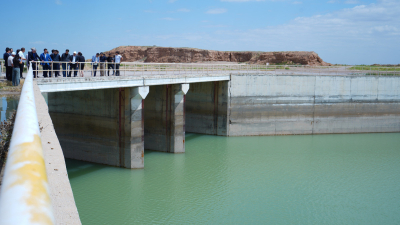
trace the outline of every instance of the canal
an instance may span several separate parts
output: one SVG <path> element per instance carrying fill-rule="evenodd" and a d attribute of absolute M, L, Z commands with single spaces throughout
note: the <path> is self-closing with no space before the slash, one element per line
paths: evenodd
<path fill-rule="evenodd" d="M 131 170 L 66 159 L 68 173 L 81 219 L 83 224 L 267 224 L 400 224 L 400 133 L 392 134 L 382 134 L 307 135 L 301 136 L 238 137 L 222 137 L 193 134 L 186 134 L 186 153 L 178 155 L 145 151 L 145 170 Z"/>

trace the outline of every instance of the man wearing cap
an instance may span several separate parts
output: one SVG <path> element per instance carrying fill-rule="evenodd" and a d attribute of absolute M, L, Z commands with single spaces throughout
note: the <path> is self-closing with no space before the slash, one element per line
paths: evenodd
<path fill-rule="evenodd" d="M 105 64 L 107 60 L 107 58 L 102 51 L 100 54 L 100 73 L 101 75 L 99 76 L 104 76 L 105 72 Z"/>
<path fill-rule="evenodd" d="M 5 61 L 6 73 L 6 77 L 8 81 L 9 79 L 9 77 L 13 77 L 11 76 L 13 75 L 10 76 L 10 71 L 11 73 L 12 74 L 12 69 L 11 65 L 8 64 L 8 59 L 10 56 L 10 50 L 11 52 L 10 47 L 9 49 L 7 46 L 6 51 L 3 55 L 4 63 Z"/>
<path fill-rule="evenodd" d="M 23 48 L 22 46 L 20 53 L 19 51 L 19 56 L 22 62 L 19 66 L 20 66 L 20 78 L 23 79 L 23 75 L 24 65 L 26 61 L 25 54 L 24 56 L 25 50 L 24 46 Z"/>
<path fill-rule="evenodd" d="M 48 62 L 52 62 L 52 60 L 49 54 L 48 53 L 47 49 L 45 47 L 44 51 L 45 52 L 40 55 L 40 58 L 42 62 L 41 64 L 43 68 L 43 77 L 47 78 L 48 77 L 48 73 L 51 65 L 52 64 Z M 50 78 L 51 76 L 51 71 L 50 73 Z"/>
<path fill-rule="evenodd" d="M 99 57 L 100 54 L 98 53 L 96 53 L 96 55 L 92 57 L 92 62 L 93 72 L 91 72 L 95 75 L 93 76 L 96 76 L 97 68 L 98 68 L 99 60 L 100 60 Z"/>
<path fill-rule="evenodd" d="M 77 75 L 78 65 L 79 59 L 77 55 L 76 51 L 74 51 L 73 54 L 70 59 L 71 59 L 70 64 L 70 70 L 68 76 L 69 77 L 71 77 L 72 70 L 74 70 L 74 77 L 78 76 Z"/>
<path fill-rule="evenodd" d="M 28 54 L 28 64 L 33 61 L 33 62 L 38 61 L 40 61 L 39 55 L 36 53 L 36 49 L 35 48 L 31 48 L 31 50 Z M 36 74 L 38 77 L 37 71 L 36 73 L 37 63 L 32 63 L 32 66 L 34 78 L 36 78 Z"/>
<path fill-rule="evenodd" d="M 13 63 L 13 60 L 16 54 L 17 53 L 13 52 L 12 51 L 11 56 L 8 57 L 7 61 L 7 65 L 10 67 L 12 67 Z M 6 80 L 12 81 L 12 73 L 10 78 L 10 76 L 6 77 L 8 79 Z"/>
<path fill-rule="evenodd" d="M 120 71 L 119 70 L 120 64 L 123 59 L 123 58 L 119 53 L 118 51 L 117 51 L 114 58 L 115 66 L 115 75 L 118 76 L 120 75 Z"/>
<path fill-rule="evenodd" d="M 65 53 L 62 54 L 60 62 L 61 60 L 62 64 L 63 72 L 63 77 L 66 77 L 67 74 L 68 64 L 69 63 L 71 62 L 71 54 L 70 56 L 69 51 L 70 50 L 66 49 Z"/>

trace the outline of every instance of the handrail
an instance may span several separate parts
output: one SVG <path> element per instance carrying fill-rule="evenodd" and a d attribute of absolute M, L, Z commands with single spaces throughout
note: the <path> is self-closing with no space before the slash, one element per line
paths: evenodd
<path fill-rule="evenodd" d="M 38 123 L 33 87 L 32 65 L 29 70 L 21 93 L 11 141 L 4 174 L 0 195 L 0 225 L 16 224 L 20 225 L 31 224 L 54 224 L 54 219 L 49 192 L 48 182 L 43 154 L 40 131 Z"/>
<path fill-rule="evenodd" d="M 106 73 L 117 73 L 121 76 L 129 76 L 168 75 L 178 75 L 205 74 L 209 76 L 228 73 L 233 74 L 256 73 L 263 74 L 286 75 L 336 75 L 340 76 L 377 75 L 400 75 L 400 67 L 384 67 L 362 66 L 320 66 L 298 65 L 267 65 L 245 64 L 224 64 L 202 63 L 149 63 L 127 62 L 115 63 L 101 62 L 97 63 L 96 67 L 93 67 L 93 62 L 40 62 L 32 62 L 34 65 L 34 73 L 41 72 L 46 72 L 54 74 L 57 71 L 61 78 L 65 73 L 72 76 L 72 72 L 78 76 L 94 76 L 95 70 L 99 75 Z M 48 68 L 44 70 L 42 64 L 44 63 L 49 64 Z M 82 70 L 82 64 L 86 65 Z"/>

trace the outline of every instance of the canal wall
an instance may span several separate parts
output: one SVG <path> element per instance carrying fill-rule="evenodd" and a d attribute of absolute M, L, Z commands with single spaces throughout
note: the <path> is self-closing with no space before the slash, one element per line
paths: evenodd
<path fill-rule="evenodd" d="M 50 117 L 45 99 L 42 95 L 35 81 L 32 88 L 34 88 L 35 102 L 39 125 L 41 130 L 41 137 L 43 152 L 46 168 L 47 177 L 49 186 L 49 191 L 55 220 L 55 224 L 69 224 L 77 225 L 81 224 L 78 212 L 69 180 L 64 158 L 63 149 L 62 149 L 53 125 L 52 119 Z"/>
<path fill-rule="evenodd" d="M 231 75 L 229 94 L 229 136 L 266 135 L 315 134 L 386 132 L 400 132 L 400 77 L 372 76 L 311 76 L 289 75 L 242 75 Z"/>

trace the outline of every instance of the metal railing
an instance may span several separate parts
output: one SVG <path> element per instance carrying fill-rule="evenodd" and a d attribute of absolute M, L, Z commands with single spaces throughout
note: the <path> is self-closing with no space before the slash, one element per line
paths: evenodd
<path fill-rule="evenodd" d="M 42 146 L 34 95 L 33 86 L 33 79 L 32 68 L 29 69 L 21 94 L 20 98 L 7 160 L 0 194 L 0 224 L 16 224 L 20 225 L 31 224 L 54 224 L 54 218 L 50 198 Z"/>
<path fill-rule="evenodd" d="M 120 64 L 112 63 L 98 63 L 97 68 L 93 67 L 93 63 L 89 62 L 77 62 L 74 64 L 67 62 L 45 62 L 49 64 L 47 71 L 41 64 L 44 62 L 34 62 L 34 73 L 38 73 L 41 78 L 47 72 L 48 77 L 51 73 L 53 78 L 56 71 L 63 78 L 65 72 L 66 77 L 70 76 L 72 77 L 76 76 L 93 77 L 96 70 L 96 76 L 101 76 L 116 75 L 118 70 L 120 76 L 137 76 L 160 75 L 183 75 L 187 76 L 194 75 L 200 75 L 204 74 L 209 76 L 221 74 L 236 74 L 251 73 L 279 75 L 326 75 L 349 76 L 366 75 L 389 76 L 396 76 L 400 75 L 400 67 L 379 67 L 357 66 L 309 66 L 275 65 L 241 64 L 183 63 L 146 63 L 124 62 Z"/>

